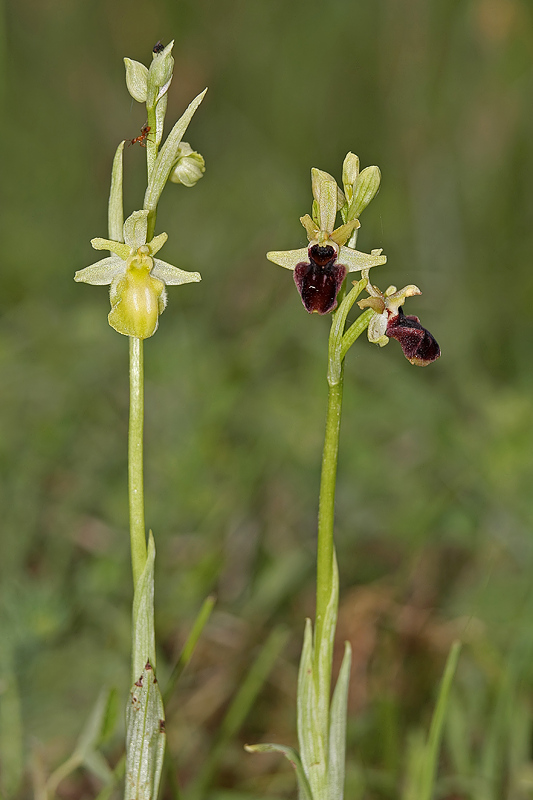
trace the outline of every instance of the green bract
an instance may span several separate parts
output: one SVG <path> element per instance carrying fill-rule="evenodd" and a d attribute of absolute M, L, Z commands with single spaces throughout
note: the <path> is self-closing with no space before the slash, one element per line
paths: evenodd
<path fill-rule="evenodd" d="M 134 211 L 126 220 L 123 227 L 124 243 L 96 237 L 90 242 L 96 250 L 109 250 L 114 254 L 75 273 L 75 281 L 97 285 L 110 285 L 111 311 L 108 316 L 109 324 L 121 334 L 144 339 L 153 335 L 158 328 L 158 318 L 166 306 L 166 285 L 176 285 L 201 281 L 201 275 L 196 272 L 187 272 L 154 257 L 167 240 L 167 233 L 162 233 L 146 243 L 148 210 Z"/>

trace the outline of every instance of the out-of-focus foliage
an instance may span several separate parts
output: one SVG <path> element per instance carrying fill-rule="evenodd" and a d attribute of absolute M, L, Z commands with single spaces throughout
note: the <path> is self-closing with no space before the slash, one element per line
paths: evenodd
<path fill-rule="evenodd" d="M 433 332 L 442 347 L 442 359 L 424 371 L 410 366 L 394 341 L 382 351 L 361 339 L 347 358 L 337 520 L 341 589 L 339 640 L 350 638 L 354 653 L 348 745 L 348 798 L 399 798 L 408 759 L 427 724 L 447 651 L 454 636 L 465 637 L 440 770 L 439 798 L 528 798 L 532 779 L 529 701 L 533 680 L 533 492 L 532 316 L 533 276 L 533 7 L 528 0 L 167 0 L 46 0 L 16 0 L 2 7 L 2 171 L 0 333 L 1 556 L 0 561 L 2 691 L 15 708 L 21 697 L 25 761 L 49 772 L 69 754 L 96 698 L 101 674 L 123 691 L 128 686 L 131 583 L 128 556 L 126 479 L 127 341 L 107 326 L 107 295 L 75 284 L 71 276 L 91 259 L 90 237 L 106 235 L 106 206 L 112 157 L 119 139 L 135 137 L 145 122 L 124 87 L 123 55 L 146 62 L 156 41 L 175 39 L 176 70 L 169 96 L 169 116 L 176 119 L 194 94 L 210 88 L 186 135 L 206 160 L 206 177 L 192 190 L 169 185 L 161 203 L 157 228 L 170 234 L 162 258 L 203 275 L 202 285 L 177 292 L 147 350 L 146 446 L 147 520 L 157 542 L 156 597 L 160 673 L 164 682 L 206 594 L 217 591 L 219 604 L 168 709 L 167 740 L 183 786 L 199 773 L 228 702 L 275 622 L 290 624 L 291 641 L 242 731 L 225 752 L 213 783 L 220 797 L 293 796 L 293 774 L 278 756 L 247 756 L 244 741 L 294 741 L 296 668 L 305 615 L 313 612 L 313 557 L 323 420 L 328 320 L 305 314 L 289 274 L 265 261 L 265 251 L 306 245 L 298 217 L 310 210 L 310 166 L 339 174 L 347 150 L 382 169 L 381 192 L 365 214 L 358 247 L 383 247 L 389 262 L 380 270 L 379 285 L 416 283 L 425 294 L 405 307 Z M 126 213 L 141 205 L 144 152 L 135 146 L 126 150 Z M 61 797 L 94 797 L 98 787 L 80 774 L 58 786 Z M 3 792 L 16 796 L 17 754 L 2 766 Z M 119 736 L 107 752 L 113 764 L 121 755 Z M 17 796 L 32 796 L 27 774 Z M 21 739 L 17 731 L 4 734 L 4 746 Z"/>

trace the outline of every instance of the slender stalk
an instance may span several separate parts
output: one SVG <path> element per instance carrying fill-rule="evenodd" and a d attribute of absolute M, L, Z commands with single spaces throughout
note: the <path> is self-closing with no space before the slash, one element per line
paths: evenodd
<path fill-rule="evenodd" d="M 314 654 L 316 671 L 318 675 L 318 661 L 325 614 L 332 587 L 333 573 L 334 543 L 333 538 L 335 494 L 343 388 L 343 369 L 341 368 L 338 382 L 329 387 L 326 427 L 322 463 L 319 503 L 318 527 L 317 563 L 316 615 L 315 630 L 315 645 Z"/>
<path fill-rule="evenodd" d="M 135 587 L 144 568 L 147 555 L 144 510 L 143 459 L 144 394 L 143 342 L 140 338 L 130 337 L 130 410 L 128 444 L 128 478 L 131 550 L 133 581 Z"/>

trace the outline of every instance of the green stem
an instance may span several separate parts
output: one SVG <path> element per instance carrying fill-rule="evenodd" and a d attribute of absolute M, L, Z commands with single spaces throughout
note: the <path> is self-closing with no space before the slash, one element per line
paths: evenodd
<path fill-rule="evenodd" d="M 335 494 L 343 388 L 343 371 L 341 367 L 338 382 L 329 387 L 325 437 L 323 453 L 319 502 L 317 560 L 316 618 L 315 627 L 315 641 L 314 654 L 316 673 L 318 675 L 318 661 L 327 605 L 331 595 L 333 576 L 334 543 L 333 538 Z"/>
<path fill-rule="evenodd" d="M 143 461 L 144 390 L 143 355 L 143 340 L 130 336 L 130 410 L 128 448 L 128 476 L 131 550 L 133 580 L 135 588 L 144 568 L 147 555 L 144 510 Z"/>

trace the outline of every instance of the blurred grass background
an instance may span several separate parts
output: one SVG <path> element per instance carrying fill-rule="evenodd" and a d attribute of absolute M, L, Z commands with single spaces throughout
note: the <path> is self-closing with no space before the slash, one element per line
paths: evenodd
<path fill-rule="evenodd" d="M 175 39 L 176 67 L 167 117 L 171 123 L 205 85 L 210 89 L 185 138 L 206 157 L 207 175 L 192 191 L 169 185 L 161 202 L 157 228 L 170 234 L 162 257 L 183 268 L 202 271 L 203 283 L 172 290 L 156 337 L 147 342 L 146 519 L 157 539 L 156 602 L 161 677 L 168 675 L 206 594 L 217 593 L 218 606 L 169 708 L 168 739 L 183 787 L 200 773 L 226 707 L 269 633 L 279 622 L 289 626 L 290 640 L 241 731 L 224 751 L 212 782 L 212 798 L 294 797 L 294 774 L 278 757 L 246 755 L 242 744 L 262 740 L 295 744 L 295 678 L 305 615 L 313 614 L 314 554 L 318 482 L 326 398 L 325 365 L 329 320 L 305 314 L 289 274 L 266 261 L 264 251 L 305 245 L 298 217 L 310 210 L 310 166 L 326 169 L 338 177 L 348 149 L 382 170 L 382 191 L 362 217 L 361 250 L 383 247 L 389 261 L 374 277 L 378 285 L 417 283 L 425 294 L 407 305 L 437 337 L 444 356 L 426 371 L 411 367 L 394 341 L 382 351 L 362 339 L 348 356 L 338 491 L 337 536 L 341 576 L 340 644 L 349 637 L 354 649 L 346 798 L 400 798 L 421 733 L 427 726 L 446 655 L 456 635 L 467 641 L 455 682 L 435 796 L 452 800 L 532 797 L 533 569 L 532 251 L 533 241 L 533 6 L 529 0 L 156 0 L 12 0 L 2 6 L 2 289 L 0 293 L 1 433 L 0 657 L 3 699 L 0 763 L 4 796 L 32 797 L 30 770 L 17 786 L 17 740 L 22 736 L 25 762 L 48 772 L 67 757 L 103 681 L 119 688 L 124 703 L 128 685 L 131 588 L 126 487 L 127 341 L 107 326 L 107 290 L 73 284 L 73 272 L 95 260 L 89 239 L 106 235 L 106 207 L 112 156 L 119 139 L 137 136 L 146 118 L 124 89 L 123 56 L 149 63 L 154 42 Z M 141 206 L 145 164 L 140 147 L 126 150 L 126 211 Z M 80 772 L 58 787 L 63 798 L 95 797 L 99 786 Z M 13 685 L 20 696 L 23 733 L 16 732 Z M 120 757 L 120 733 L 107 751 L 112 764 Z"/>

